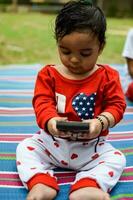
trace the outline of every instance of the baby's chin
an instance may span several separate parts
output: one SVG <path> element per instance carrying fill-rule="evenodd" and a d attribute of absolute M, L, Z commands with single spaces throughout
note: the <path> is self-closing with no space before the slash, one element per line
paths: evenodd
<path fill-rule="evenodd" d="M 82 75 L 80 76 L 85 75 L 83 76 L 88 75 L 92 72 L 90 71 L 93 71 L 93 69 L 86 70 L 78 69 L 77 69 L 68 69 L 70 72 L 76 75 Z"/>

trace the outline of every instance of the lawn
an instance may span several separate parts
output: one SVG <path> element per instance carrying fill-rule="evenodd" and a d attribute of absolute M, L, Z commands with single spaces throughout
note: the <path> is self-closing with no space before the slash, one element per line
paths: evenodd
<path fill-rule="evenodd" d="M 28 13 L 0 13 L 0 65 L 5 64 L 40 63 L 44 64 L 51 63 L 59 63 L 58 59 L 56 47 L 56 43 L 54 37 L 54 23 L 55 15 L 51 15 L 38 13 L 33 13 Z M 113 19 L 108 18 L 107 21 L 108 26 L 107 33 L 107 43 L 102 55 L 99 59 L 99 62 L 106 63 L 124 63 L 124 59 L 121 56 L 121 54 L 128 29 L 133 26 L 132 19 Z"/>

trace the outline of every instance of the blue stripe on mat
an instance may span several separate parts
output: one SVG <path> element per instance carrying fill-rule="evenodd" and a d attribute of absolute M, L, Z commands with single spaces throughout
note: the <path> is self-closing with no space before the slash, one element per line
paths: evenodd
<path fill-rule="evenodd" d="M 16 65 L 16 67 L 10 65 L 8 68 L 7 66 L 3 68 L 4 67 L 0 67 L 0 72 L 1 76 L 23 76 L 25 77 L 30 75 L 31 76 L 35 76 L 37 73 L 40 67 L 41 69 L 42 65 L 34 64 L 32 65 Z"/>
<path fill-rule="evenodd" d="M 32 100 L 32 96 L 23 96 L 25 95 L 21 96 L 17 96 L 13 95 L 14 96 L 10 95 L 11 96 L 7 95 L 4 96 L 5 95 L 3 95 L 1 96 L 0 97 L 0 102 L 5 101 L 5 100 L 9 102 L 10 101 L 16 101 L 14 102 L 18 101 L 22 101 L 22 100 L 27 101 L 27 100 L 30 101 Z M 21 102 L 23 103 L 25 102 Z"/>
<path fill-rule="evenodd" d="M 115 196 L 114 197 L 110 199 L 114 200 L 112 199 L 118 200 L 119 196 L 121 200 L 123 200 L 127 197 L 129 197 L 126 195 L 130 194 L 129 195 L 131 194 L 132 196 L 133 192 L 132 189 L 131 189 L 133 185 L 133 183 L 131 182 L 120 182 L 116 184 L 116 185 L 111 192 L 111 196 Z M 129 198 L 131 199 L 129 200 L 133 200 L 133 196 Z M 117 198 L 114 198 L 115 197 Z"/>
<path fill-rule="evenodd" d="M 15 126 L 17 127 L 8 126 L 8 128 L 4 127 L 1 127 L 0 129 L 0 133 L 7 133 L 11 134 L 14 133 L 23 134 L 34 133 L 38 131 L 40 129 L 35 125 L 33 126 L 24 126 L 26 127 L 22 126 Z"/>
<path fill-rule="evenodd" d="M 10 200 L 8 199 L 17 200 L 24 200 L 26 199 L 27 191 L 26 189 L 22 188 L 0 188 L 0 199 L 3 200 Z M 122 197 L 121 200 L 124 200 L 124 197 L 126 197 L 126 194 L 132 194 L 132 189 L 131 191 L 132 186 L 132 183 L 121 183 L 117 184 L 113 190 L 112 189 L 111 196 L 115 196 L 114 197 L 118 195 Z M 60 186 L 60 190 L 58 194 L 58 197 L 55 198 L 55 200 L 68 200 L 68 196 L 70 188 L 70 185 L 62 185 L 64 186 Z M 112 200 L 115 198 L 111 198 Z M 126 193 L 123 192 L 126 191 Z M 130 199 L 132 199 L 131 197 Z M 122 188 L 124 189 L 121 189 Z"/>
<path fill-rule="evenodd" d="M 34 133 L 38 131 L 39 129 L 39 128 L 36 123 L 35 116 L 0 116 L 0 133 L 10 133 L 8 134 L 16 133 L 20 134 L 21 133 L 25 134 L 28 133 Z"/>
<path fill-rule="evenodd" d="M 125 113 L 123 118 L 123 122 L 125 120 L 132 120 L 133 123 L 133 113 L 128 114 L 126 113 Z"/>
<path fill-rule="evenodd" d="M 0 143 L 0 153 L 8 152 L 11 153 L 15 153 L 16 152 L 16 148 L 18 144 L 16 143 Z M 1 167 L 1 166 L 0 165 L 0 167 Z"/>
<path fill-rule="evenodd" d="M 133 131 L 133 114 L 132 113 L 128 114 L 125 113 L 122 121 L 120 121 L 122 122 L 118 124 L 114 127 L 110 129 L 112 131 L 110 132 L 117 131 Z"/>
<path fill-rule="evenodd" d="M 127 143 L 125 140 L 117 141 L 109 141 L 110 144 L 111 142 L 114 147 L 115 145 L 115 147 L 120 149 L 121 148 L 125 148 L 132 147 L 133 149 L 133 138 L 132 140 L 128 140 Z"/>
<path fill-rule="evenodd" d="M 19 123 L 24 122 L 31 122 L 35 123 L 35 116 L 30 116 L 24 115 L 26 116 L 0 116 L 0 122 L 6 122 L 8 127 L 8 124 L 11 124 L 12 122 L 16 123 L 17 126 L 17 123 L 21 122 Z M 1 124 L 2 126 L 2 123 Z"/>
<path fill-rule="evenodd" d="M 17 82 L 5 81 L 1 81 L 0 84 L 0 89 L 3 90 L 7 89 L 8 87 L 8 90 L 13 89 L 17 89 L 21 90 L 22 88 L 22 90 L 27 89 L 33 89 L 34 88 L 34 84 L 30 82 L 25 83 L 27 82 Z"/>
<path fill-rule="evenodd" d="M 117 132 L 124 131 L 133 131 L 133 121 L 132 123 L 127 125 L 127 126 L 124 124 L 120 124 L 116 126 L 112 129 L 111 128 L 112 133 L 114 131 L 119 131 Z"/>
<path fill-rule="evenodd" d="M 10 200 L 8 199 L 15 200 L 25 200 L 26 199 L 27 191 L 27 190 L 23 188 L 18 188 L 20 189 L 16 188 L 0 188 L 0 200 Z"/>
<path fill-rule="evenodd" d="M 16 161 L 14 160 L 0 160 L 1 167 L 0 168 L 1 171 L 5 171 L 10 173 L 11 172 L 16 172 L 17 170 L 16 165 Z M 0 199 L 1 200 L 1 197 Z"/>

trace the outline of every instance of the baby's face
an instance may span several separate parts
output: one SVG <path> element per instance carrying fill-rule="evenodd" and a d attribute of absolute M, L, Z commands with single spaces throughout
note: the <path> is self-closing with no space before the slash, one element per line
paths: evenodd
<path fill-rule="evenodd" d="M 66 35 L 61 39 L 58 42 L 58 48 L 61 61 L 63 64 L 71 73 L 76 74 L 83 74 L 88 72 L 92 70 L 94 67 L 96 63 L 98 57 L 101 52 L 100 45 L 99 41 L 98 41 L 97 37 L 95 37 L 90 33 L 91 34 L 84 32 L 83 33 L 77 32 L 73 32 L 70 34 Z"/>

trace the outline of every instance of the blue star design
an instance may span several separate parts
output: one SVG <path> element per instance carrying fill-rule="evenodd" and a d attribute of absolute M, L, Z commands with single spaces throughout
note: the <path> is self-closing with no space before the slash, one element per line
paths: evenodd
<path fill-rule="evenodd" d="M 72 104 L 72 108 L 73 107 L 77 114 L 81 119 L 82 120 L 86 119 L 90 119 L 94 118 L 94 109 L 95 103 L 96 93 L 92 93 L 91 95 L 87 96 L 86 94 L 82 93 L 81 93 L 77 95 L 73 98 Z"/>

